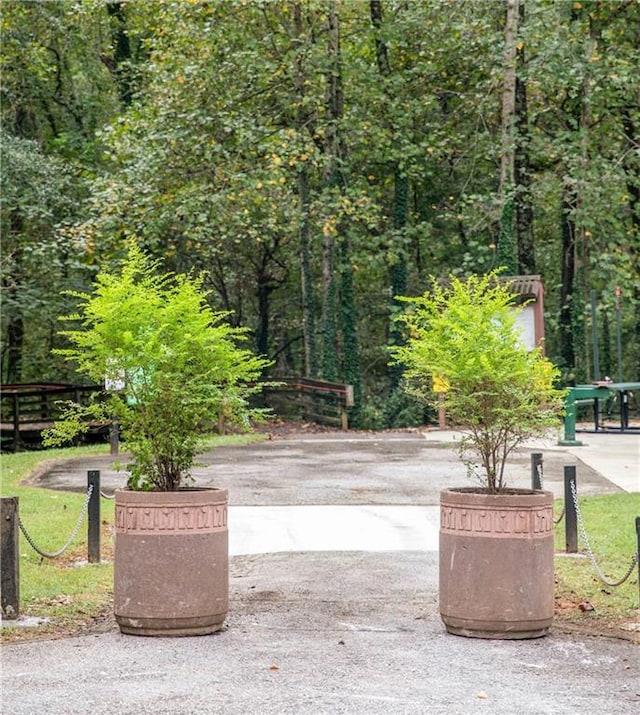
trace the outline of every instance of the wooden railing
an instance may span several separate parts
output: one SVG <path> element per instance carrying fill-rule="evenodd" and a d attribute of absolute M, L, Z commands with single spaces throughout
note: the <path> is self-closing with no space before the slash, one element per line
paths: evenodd
<path fill-rule="evenodd" d="M 103 392 L 102 386 L 96 385 L 89 386 L 58 383 L 32 383 L 28 384 L 8 384 L 0 387 L 0 402 L 2 450 L 17 451 L 25 447 L 41 445 L 41 431 L 49 428 L 60 415 L 60 402 L 71 401 L 84 404 L 93 396 Z M 348 409 L 354 405 L 352 386 L 315 379 L 290 377 L 273 379 L 278 385 L 270 384 L 265 387 L 262 394 L 262 402 L 280 418 L 303 420 L 348 429 Z M 110 426 L 95 425 L 91 432 L 107 436 Z"/>
<path fill-rule="evenodd" d="M 0 429 L 3 450 L 17 451 L 26 446 L 34 446 L 40 443 L 42 430 L 49 428 L 60 415 L 60 402 L 71 401 L 83 404 L 87 402 L 90 396 L 102 392 L 102 386 L 77 385 L 62 383 L 30 383 L 28 384 L 8 384 L 0 386 Z"/>
<path fill-rule="evenodd" d="M 272 409 L 275 414 L 286 419 L 299 419 L 348 429 L 348 409 L 354 406 L 353 385 L 330 382 L 318 379 L 299 377 L 290 377 L 273 379 L 281 385 L 266 387 L 263 392 L 265 404 Z"/>

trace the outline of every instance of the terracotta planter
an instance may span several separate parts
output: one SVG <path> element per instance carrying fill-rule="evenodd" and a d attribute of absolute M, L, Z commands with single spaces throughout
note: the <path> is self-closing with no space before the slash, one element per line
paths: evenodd
<path fill-rule="evenodd" d="M 457 635 L 488 638 L 535 638 L 546 634 L 552 622 L 554 610 L 554 573 L 553 496 L 551 492 L 515 491 L 509 494 L 491 495 L 474 490 L 450 489 L 441 492 L 440 561 L 440 612 L 447 631 Z"/>
<path fill-rule="evenodd" d="M 223 625 L 228 609 L 228 562 L 227 491 L 211 489 L 187 489 L 174 492 L 141 492 L 126 490 L 116 490 L 114 581 L 114 612 L 121 631 L 128 634 L 158 636 L 204 635 L 219 630 Z"/>

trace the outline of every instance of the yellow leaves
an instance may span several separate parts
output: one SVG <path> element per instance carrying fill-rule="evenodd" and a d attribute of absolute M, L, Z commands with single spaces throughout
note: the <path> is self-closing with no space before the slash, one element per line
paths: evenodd
<path fill-rule="evenodd" d="M 432 378 L 432 388 L 434 393 L 446 393 L 449 389 L 450 385 L 447 379 L 443 377 L 435 374 Z"/>
<path fill-rule="evenodd" d="M 185 77 L 181 75 L 177 78 L 177 82 L 180 84 L 184 84 L 186 80 L 185 81 Z"/>
<path fill-rule="evenodd" d="M 336 226 L 337 220 L 335 216 L 331 216 L 326 219 L 322 229 L 324 237 L 337 236 L 337 228 Z"/>
<path fill-rule="evenodd" d="M 271 157 L 272 161 L 275 166 L 280 166 L 282 163 L 282 159 L 279 155 L 275 154 L 272 154 Z"/>

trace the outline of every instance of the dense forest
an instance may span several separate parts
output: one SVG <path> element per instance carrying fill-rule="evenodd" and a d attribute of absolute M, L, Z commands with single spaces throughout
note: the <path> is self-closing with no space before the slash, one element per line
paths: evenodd
<path fill-rule="evenodd" d="M 493 0 L 4 0 L 2 5 L 1 200 L 2 264 L 2 383 L 76 380 L 51 349 L 60 343 L 58 315 L 74 308 L 64 289 L 89 290 L 96 270 L 116 267 L 133 239 L 171 271 L 205 271 L 214 309 L 230 310 L 230 321 L 250 327 L 255 349 L 274 361 L 273 375 L 307 375 L 354 384 L 357 406 L 354 417 L 362 426 L 391 426 L 416 420 L 416 407 L 399 389 L 402 373 L 389 365 L 388 346 L 402 342 L 396 296 L 423 293 L 431 276 L 479 274 L 503 265 L 507 275 L 541 275 L 545 288 L 546 351 L 569 383 L 593 380 L 593 315 L 597 318 L 601 373 L 629 381 L 640 379 L 640 5 L 639 1 Z"/>

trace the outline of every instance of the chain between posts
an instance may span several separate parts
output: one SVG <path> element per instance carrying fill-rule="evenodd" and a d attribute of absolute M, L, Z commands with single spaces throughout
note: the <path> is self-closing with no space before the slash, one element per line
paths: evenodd
<path fill-rule="evenodd" d="M 608 580 L 600 568 L 592 551 L 578 502 L 575 483 L 571 482 L 570 486 L 573 500 L 575 506 L 578 523 L 583 541 L 590 561 L 600 580 L 609 587 L 616 587 L 622 585 L 630 576 L 633 572 L 638 562 L 639 556 L 638 551 L 632 556 L 631 563 L 626 573 L 620 580 L 613 582 Z"/>
<path fill-rule="evenodd" d="M 62 555 L 70 546 L 75 539 L 82 523 L 86 515 L 93 490 L 93 485 L 89 485 L 85 502 L 81 510 L 76 523 L 69 538 L 63 547 L 57 551 L 52 553 L 46 552 L 39 548 L 27 531 L 19 515 L 18 516 L 18 524 L 21 531 L 29 545 L 42 557 L 52 559 Z"/>
<path fill-rule="evenodd" d="M 544 489 L 544 480 L 543 469 L 542 454 L 538 453 L 534 453 L 532 456 L 532 466 L 535 473 L 535 478 L 531 487 L 535 488 Z M 565 509 L 563 508 L 558 518 L 554 520 L 554 525 L 560 524 L 565 515 Z"/>
<path fill-rule="evenodd" d="M 555 526 L 561 522 L 565 515 L 565 508 L 563 507 L 561 512 L 557 519 L 553 521 Z"/>

